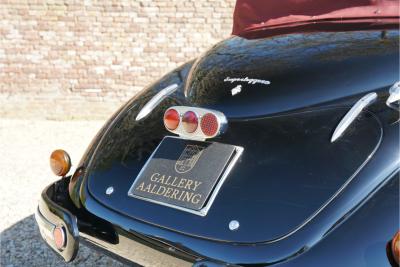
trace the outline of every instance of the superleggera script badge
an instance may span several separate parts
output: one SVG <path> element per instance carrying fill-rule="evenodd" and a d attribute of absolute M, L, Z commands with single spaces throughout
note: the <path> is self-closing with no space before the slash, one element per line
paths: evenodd
<path fill-rule="evenodd" d="M 237 82 L 245 82 L 249 84 L 260 84 L 269 85 L 270 83 L 270 81 L 259 79 L 253 79 L 248 77 L 242 78 L 236 78 L 226 77 L 224 80 L 224 82 L 228 82 L 232 83 Z"/>

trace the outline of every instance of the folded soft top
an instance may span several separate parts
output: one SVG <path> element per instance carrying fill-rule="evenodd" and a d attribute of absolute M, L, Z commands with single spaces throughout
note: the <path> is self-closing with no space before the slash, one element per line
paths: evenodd
<path fill-rule="evenodd" d="M 233 30 L 232 35 L 244 35 L 255 30 L 271 28 L 272 29 L 288 27 L 289 26 L 314 23 L 320 21 L 328 21 L 332 20 L 348 22 L 348 21 L 371 20 L 375 20 L 379 23 L 379 19 L 391 18 L 398 22 L 399 14 L 399 0 L 278 0 L 237 0 L 234 15 Z"/>

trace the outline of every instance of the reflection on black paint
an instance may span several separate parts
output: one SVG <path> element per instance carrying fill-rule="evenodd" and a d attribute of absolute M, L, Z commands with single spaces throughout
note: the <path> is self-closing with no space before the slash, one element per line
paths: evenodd
<path fill-rule="evenodd" d="M 190 71 L 189 80 L 185 83 L 191 63 L 168 75 L 131 100 L 101 142 L 89 168 L 88 188 L 98 201 L 126 215 L 185 233 L 217 239 L 241 241 L 266 241 L 286 233 L 300 224 L 332 196 L 368 157 L 380 140 L 381 126 L 377 118 L 366 113 L 353 124 L 339 141 L 331 145 L 330 137 L 337 124 L 352 104 L 368 91 L 377 91 L 381 99 L 371 110 L 382 106 L 386 91 L 398 77 L 398 33 L 390 30 L 383 41 L 380 31 L 300 34 L 256 40 L 249 40 L 233 37 L 217 45 L 198 60 Z M 162 118 L 164 111 L 172 105 L 182 105 L 211 107 L 225 113 L 230 124 L 227 133 L 215 139 L 219 142 L 243 146 L 244 153 L 221 190 L 208 215 L 201 221 L 187 214 L 128 197 L 127 192 L 144 163 L 164 136 L 170 134 L 164 129 Z M 164 101 L 143 121 L 136 122 L 135 118 L 140 109 L 155 93 L 172 83 L 180 83 L 180 90 Z M 243 84 L 242 92 L 233 98 L 230 90 L 238 84 L 222 82 L 227 76 L 235 78 L 254 78 L 272 81 L 270 85 L 254 84 Z M 227 228 L 206 229 L 201 225 L 225 225 L 231 214 L 236 214 L 248 231 L 243 230 L 233 233 Z M 376 112 L 387 118 L 395 116 L 392 109 L 381 109 Z M 112 198 L 105 196 L 104 191 L 111 184 L 116 188 Z M 237 209 L 238 205 L 252 206 L 252 209 Z M 185 220 L 185 225 L 176 223 Z M 263 232 L 253 231 L 262 228 Z"/>
<path fill-rule="evenodd" d="M 387 85 L 388 80 L 396 81 L 399 70 L 398 62 L 393 58 L 398 58 L 399 35 L 397 31 L 386 31 L 385 40 L 381 38 L 382 31 L 360 31 L 358 32 L 341 32 L 283 35 L 265 39 L 249 40 L 238 37 L 232 37 L 217 44 L 196 61 L 189 74 L 188 81 L 185 88 L 185 94 L 191 102 L 197 105 L 218 108 L 231 117 L 238 117 L 257 116 L 291 110 L 356 94 Z M 230 83 L 224 82 L 225 77 L 243 78 L 247 77 L 271 81 L 270 85 L 239 83 L 241 82 Z M 231 91 L 237 84 L 242 84 L 242 92 L 236 97 L 232 97 Z"/>
<path fill-rule="evenodd" d="M 182 91 L 184 83 L 182 79 L 186 74 L 191 64 L 189 62 L 160 80 L 160 81 L 141 93 L 139 97 L 134 98 L 121 113 L 114 123 L 114 124 L 104 137 L 96 152 L 96 156 L 93 162 L 92 170 L 102 170 L 110 168 L 115 161 L 122 162 L 125 166 L 129 166 L 129 162 L 142 162 L 147 159 L 162 138 L 166 133 L 162 120 L 163 114 L 167 108 L 173 105 L 184 105 L 185 101 Z M 180 87 L 173 95 L 167 98 L 162 102 L 145 118 L 139 121 L 135 120 L 138 113 L 141 109 L 157 92 L 173 83 L 177 83 Z"/>

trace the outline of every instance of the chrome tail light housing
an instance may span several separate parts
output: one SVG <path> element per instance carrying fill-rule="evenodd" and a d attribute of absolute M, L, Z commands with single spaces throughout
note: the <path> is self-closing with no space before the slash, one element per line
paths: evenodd
<path fill-rule="evenodd" d="M 196 107 L 180 106 L 174 106 L 167 109 L 164 114 L 164 124 L 167 130 L 182 137 L 187 139 L 202 140 L 213 138 L 225 132 L 227 129 L 228 124 L 225 115 L 221 112 L 214 110 Z M 175 127 L 171 127 L 172 124 Z"/>

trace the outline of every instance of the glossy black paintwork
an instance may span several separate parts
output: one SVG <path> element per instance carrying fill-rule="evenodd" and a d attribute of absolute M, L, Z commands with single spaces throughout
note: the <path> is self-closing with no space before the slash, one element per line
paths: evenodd
<path fill-rule="evenodd" d="M 81 163 L 86 169 L 87 176 L 80 188 L 80 198 L 85 210 L 114 224 L 114 229 L 124 229 L 124 236 L 140 236 L 167 249 L 172 246 L 193 257 L 240 264 L 267 264 L 286 262 L 290 266 L 292 258 L 300 259 L 323 244 L 321 252 L 347 245 L 343 240 L 352 236 L 353 228 L 358 227 L 358 232 L 367 231 L 372 225 L 382 230 L 358 243 L 356 259 L 347 262 L 362 265 L 361 252 L 366 252 L 377 239 L 380 243 L 391 238 L 398 224 L 398 209 L 374 207 L 374 192 L 384 184 L 393 185 L 399 166 L 399 113 L 385 106 L 388 88 L 398 79 L 398 32 L 369 31 L 363 32 L 299 34 L 252 41 L 234 37 L 219 44 L 197 61 L 191 70 L 189 82 L 184 82 L 192 62 L 165 77 L 124 106 L 91 147 Z M 179 104 L 211 107 L 224 112 L 231 124 L 227 134 L 216 140 L 229 143 L 245 145 L 254 152 L 244 157 L 235 170 L 237 179 L 228 180 L 211 210 L 209 219 L 195 221 L 190 215 L 164 207 L 128 202 L 124 198 L 135 176 L 161 138 L 167 134 L 162 125 L 162 112 L 170 106 Z M 319 174 L 326 168 L 328 186 L 307 195 L 313 186 L 321 188 L 325 182 L 318 176 L 308 175 L 306 171 L 296 180 L 309 181 L 310 189 L 305 190 L 302 183 L 293 183 L 293 175 L 285 176 L 281 185 L 276 179 L 267 197 L 271 202 L 251 204 L 259 209 L 260 221 L 255 221 L 248 204 L 232 204 L 236 193 L 249 184 L 250 174 L 265 172 L 263 164 L 256 164 L 268 158 L 264 149 L 251 139 L 256 136 L 268 144 L 269 139 L 256 132 L 261 129 L 274 137 L 282 133 L 274 125 L 267 127 L 270 120 L 282 126 L 281 130 L 290 129 L 288 136 L 280 136 L 277 140 L 288 143 L 294 131 L 292 148 L 286 153 L 278 149 L 278 142 L 271 145 L 284 162 L 286 155 L 292 161 L 307 162 L 307 156 L 290 154 L 291 150 L 302 151 L 306 143 L 295 142 L 297 137 L 304 141 L 308 138 L 318 141 L 318 146 L 312 148 L 312 154 L 323 155 L 324 150 L 334 148 L 329 145 L 330 135 L 336 124 L 354 102 L 369 91 L 379 92 L 379 101 L 369 108 L 370 112 L 365 113 L 338 144 L 343 150 L 335 152 L 331 159 L 345 162 L 332 166 L 315 163 Z M 146 119 L 137 123 L 135 117 L 142 106 L 159 90 L 174 82 L 179 82 L 180 90 L 166 100 Z M 230 89 L 236 85 L 221 82 L 226 76 L 238 76 L 271 80 L 268 86 L 250 86 L 243 84 L 243 92 L 235 96 L 230 95 Z M 236 236 L 227 230 L 227 224 L 237 216 L 252 224 L 243 233 L 238 230 Z M 354 176 L 334 175 L 337 170 L 355 174 L 354 167 L 360 167 L 368 152 L 372 153 L 374 144 L 378 144 L 382 129 L 382 140 L 367 164 Z M 358 217 L 351 217 L 364 202 L 363 208 L 380 214 L 379 218 L 371 215 L 369 224 Z M 316 253 L 309 259 L 301 260 L 297 266 L 309 266 L 308 262 L 324 263 L 326 259 Z M 117 187 L 115 200 L 101 195 L 111 183 Z M 282 197 L 282 190 L 290 190 L 289 203 L 279 202 Z M 387 263 L 379 253 L 372 262 L 383 266 Z M 346 259 L 330 259 L 332 266 L 346 264 Z M 227 240 L 237 242 L 218 242 L 199 237 Z M 299 206 L 291 205 L 298 201 L 297 196 L 306 202 Z M 351 154 L 355 157 L 349 166 L 343 167 L 348 161 Z M 301 128 L 300 123 L 309 121 L 311 125 Z M 323 114 L 328 110 L 336 110 L 339 112 Z M 261 214 L 263 205 L 269 213 Z M 309 119 L 294 114 L 307 114 Z M 264 193 L 263 187 L 253 189 Z M 274 209 L 274 205 L 281 205 L 281 209 Z M 236 216 L 226 216 L 227 211 Z M 244 124 L 252 129 L 247 132 Z M 325 138 L 326 146 L 320 146 Z M 259 244 L 243 244 L 255 241 Z M 220 212 L 212 214 L 213 209 Z M 385 225 L 387 221 L 396 222 Z M 323 209 L 317 209 L 326 203 Z"/>
<path fill-rule="evenodd" d="M 389 266 L 384 248 L 393 235 L 392 229 L 399 228 L 399 223 L 398 219 L 399 213 L 399 180 L 398 177 L 386 183 L 381 190 L 371 197 L 365 205 L 355 212 L 351 218 L 337 227 L 333 233 L 327 235 L 315 248 L 289 262 L 276 265 L 281 267 L 288 266 L 320 266 L 322 261 L 323 265 L 329 267 L 339 266 L 364 266 L 368 267 L 379 266 Z M 392 219 L 397 216 L 397 219 Z"/>
<path fill-rule="evenodd" d="M 134 262 L 139 251 L 149 257 L 160 257 L 158 251 L 190 261 L 198 261 L 206 265 L 195 265 L 199 266 L 226 266 L 215 259 L 211 259 L 201 255 L 198 251 L 206 251 L 207 255 L 211 254 L 214 244 L 186 238 L 163 230 L 157 227 L 153 227 L 127 218 L 117 213 L 111 212 L 90 198 L 87 203 L 89 208 L 109 220 L 112 224 L 90 214 L 85 210 L 75 210 L 66 202 L 58 202 L 53 194 L 49 195 L 49 191 L 54 191 L 61 182 L 57 182 L 44 190 L 40 203 L 40 207 L 45 217 L 54 219 L 54 214 L 63 214 L 67 209 L 72 210 L 78 223 L 80 236 L 76 240 L 99 250 L 124 262 L 129 260 Z M 398 189 L 399 185 L 398 172 L 397 176 L 388 177 L 384 183 L 377 188 L 377 193 L 370 196 L 360 208 L 351 212 L 346 219 L 337 223 L 321 237 L 318 246 L 303 249 L 304 253 L 300 253 L 292 261 L 284 261 L 280 266 L 318 266 L 322 264 L 326 266 L 388 266 L 385 250 L 386 243 L 392 238 L 392 231 L 398 227 L 398 220 L 399 212 L 398 208 L 399 198 Z M 228 244 L 216 244 L 227 254 L 231 253 L 232 246 Z M 57 223 L 63 223 L 69 226 L 70 221 L 63 222 L 64 215 L 55 218 Z M 71 259 L 77 251 L 71 251 L 72 254 L 63 255 Z M 259 261 L 257 266 L 264 266 L 268 261 Z M 260 257 L 263 257 L 266 249 L 259 251 Z M 66 190 L 57 194 L 66 196 Z M 143 245 L 148 246 L 148 250 L 143 250 Z M 236 256 L 232 254 L 228 256 L 232 259 Z M 243 250 L 245 254 L 245 247 L 239 246 Z M 117 236 L 111 239 L 106 236 Z M 197 247 L 196 251 L 192 250 L 193 247 Z M 253 247 L 256 251 L 259 247 Z"/>
<path fill-rule="evenodd" d="M 110 164 L 100 162 L 91 171 L 93 175 L 89 177 L 89 190 L 101 203 L 131 217 L 190 235 L 199 236 L 219 240 L 250 243 L 268 241 L 284 236 L 304 222 L 334 195 L 346 181 L 352 177 L 374 152 L 381 140 L 382 130 L 379 122 L 370 114 L 366 114 L 360 118 L 343 138 L 333 144 L 329 141 L 334 128 L 347 109 L 341 108 L 330 108 L 309 112 L 305 112 L 260 119 L 232 122 L 229 130 L 220 141 L 244 147 L 243 154 L 220 191 L 207 216 L 202 217 L 127 196 L 127 193 L 143 165 L 133 152 L 120 162 L 114 161 Z M 241 230 L 232 232 L 228 229 L 227 224 L 233 218 L 241 222 Z M 115 193 L 110 196 L 103 194 L 108 186 L 113 186 Z M 120 147 L 126 144 L 116 141 L 111 149 L 121 151 Z M 250 205 L 252 209 L 241 209 Z M 179 221 L 186 222 L 177 225 Z M 123 128 L 128 126 L 117 126 Z M 258 232 L 253 230 L 259 228 Z"/>
<path fill-rule="evenodd" d="M 350 32 L 283 35 L 265 39 L 249 40 L 237 37 L 233 37 L 216 45 L 195 62 L 190 72 L 185 88 L 185 93 L 192 104 L 219 109 L 226 114 L 229 118 L 261 116 L 293 110 L 327 102 L 388 86 L 392 84 L 398 80 L 398 31 L 388 31 L 383 35 L 381 31 L 363 31 L 361 32 Z M 226 77 L 235 78 L 243 78 L 247 77 L 270 81 L 270 85 L 223 82 Z M 231 89 L 240 84 L 243 92 L 232 97 Z"/>
<path fill-rule="evenodd" d="M 130 217 L 186 234 L 216 240 L 247 243 L 271 241 L 287 235 L 309 220 L 316 212 L 334 196 L 344 184 L 356 174 L 380 142 L 381 126 L 371 115 L 368 122 L 352 125 L 346 135 L 334 144 L 330 143 L 331 134 L 348 109 L 346 101 L 351 103 L 362 96 L 361 92 L 375 88 L 378 92 L 382 91 L 381 87 L 396 80 L 394 73 L 396 62 L 393 57 L 397 54 L 395 33 L 390 31 L 382 41 L 381 32 L 328 33 L 276 37 L 272 39 L 252 41 L 234 37 L 218 45 L 196 62 L 191 69 L 188 80 L 185 84 L 187 99 L 178 98 L 180 91 L 160 104 L 149 117 L 139 122 L 135 120 L 137 113 L 148 98 L 144 96 L 131 104 L 126 112 L 122 113 L 100 143 L 88 169 L 88 184 L 90 193 L 103 204 Z M 147 159 L 164 136 L 168 134 L 162 123 L 162 115 L 166 108 L 175 104 L 204 105 L 225 112 L 229 121 L 229 130 L 216 141 L 244 147 L 244 153 L 221 190 L 207 216 L 203 218 L 159 205 L 128 197 L 127 192 Z M 242 83 L 242 93 L 232 96 L 230 90 L 236 83 L 224 83 L 224 77 L 234 77 L 246 77 L 271 80 L 271 85 L 251 85 Z M 240 231 L 231 232 L 226 225 L 233 219 L 239 220 L 242 225 Z M 329 106 L 345 106 L 342 108 L 325 110 L 326 104 L 306 108 L 316 102 L 330 102 Z M 114 186 L 115 193 L 111 196 L 103 194 L 108 186 Z M 373 66 L 364 63 L 368 60 L 379 58 Z M 223 68 L 216 67 L 219 61 L 226 62 Z M 327 37 L 337 37 L 328 44 Z M 374 83 L 368 83 L 369 77 L 374 77 Z M 288 112 L 300 106 L 304 109 Z M 240 208 L 251 205 L 252 209 Z M 297 45 L 293 49 L 289 43 Z M 332 67 L 339 71 L 331 72 Z M 286 113 L 286 115 L 269 115 Z"/>
<path fill-rule="evenodd" d="M 326 208 L 314 218 L 312 223 L 308 224 L 294 234 L 278 242 L 262 244 L 252 246 L 213 242 L 187 236 L 134 220 L 106 208 L 88 195 L 85 203 L 86 208 L 98 216 L 104 218 L 124 229 L 131 229 L 135 235 L 143 235 L 151 240 L 162 240 L 166 248 L 172 246 L 195 255 L 225 262 L 254 264 L 271 263 L 287 260 L 308 250 L 329 234 L 335 235 L 334 230 L 354 213 L 361 203 L 373 195 L 374 190 L 390 179 L 398 179 L 398 174 L 393 171 L 398 168 L 398 143 L 393 143 L 399 133 L 398 124 L 385 127 L 387 140 L 383 140 L 380 148 L 371 160 L 360 173 L 364 179 L 355 179 L 347 186 L 345 191 L 337 197 L 336 201 Z M 380 240 L 389 240 L 388 233 L 396 231 L 395 225 L 398 225 L 398 214 L 395 209 L 390 209 L 379 218 L 372 216 L 367 224 L 364 220 L 357 226 L 362 229 L 368 226 L 373 225 L 383 230 L 380 226 L 382 221 L 389 221 L 394 222 L 390 229 L 384 228 L 385 234 L 381 236 Z M 380 120 L 392 120 L 392 114 L 386 110 Z M 333 250 L 338 246 L 347 245 L 339 242 L 332 242 L 328 245 Z M 358 250 L 366 250 L 371 243 L 360 243 Z M 353 236 L 351 227 L 343 234 L 347 236 Z M 322 263 L 326 258 L 319 258 Z M 386 262 L 384 260 L 381 265 L 385 266 Z M 387 168 L 379 168 L 383 164 Z M 370 183 L 363 183 L 366 179 Z M 356 207 L 353 203 L 360 203 Z M 341 259 L 342 263 L 346 259 Z"/>

